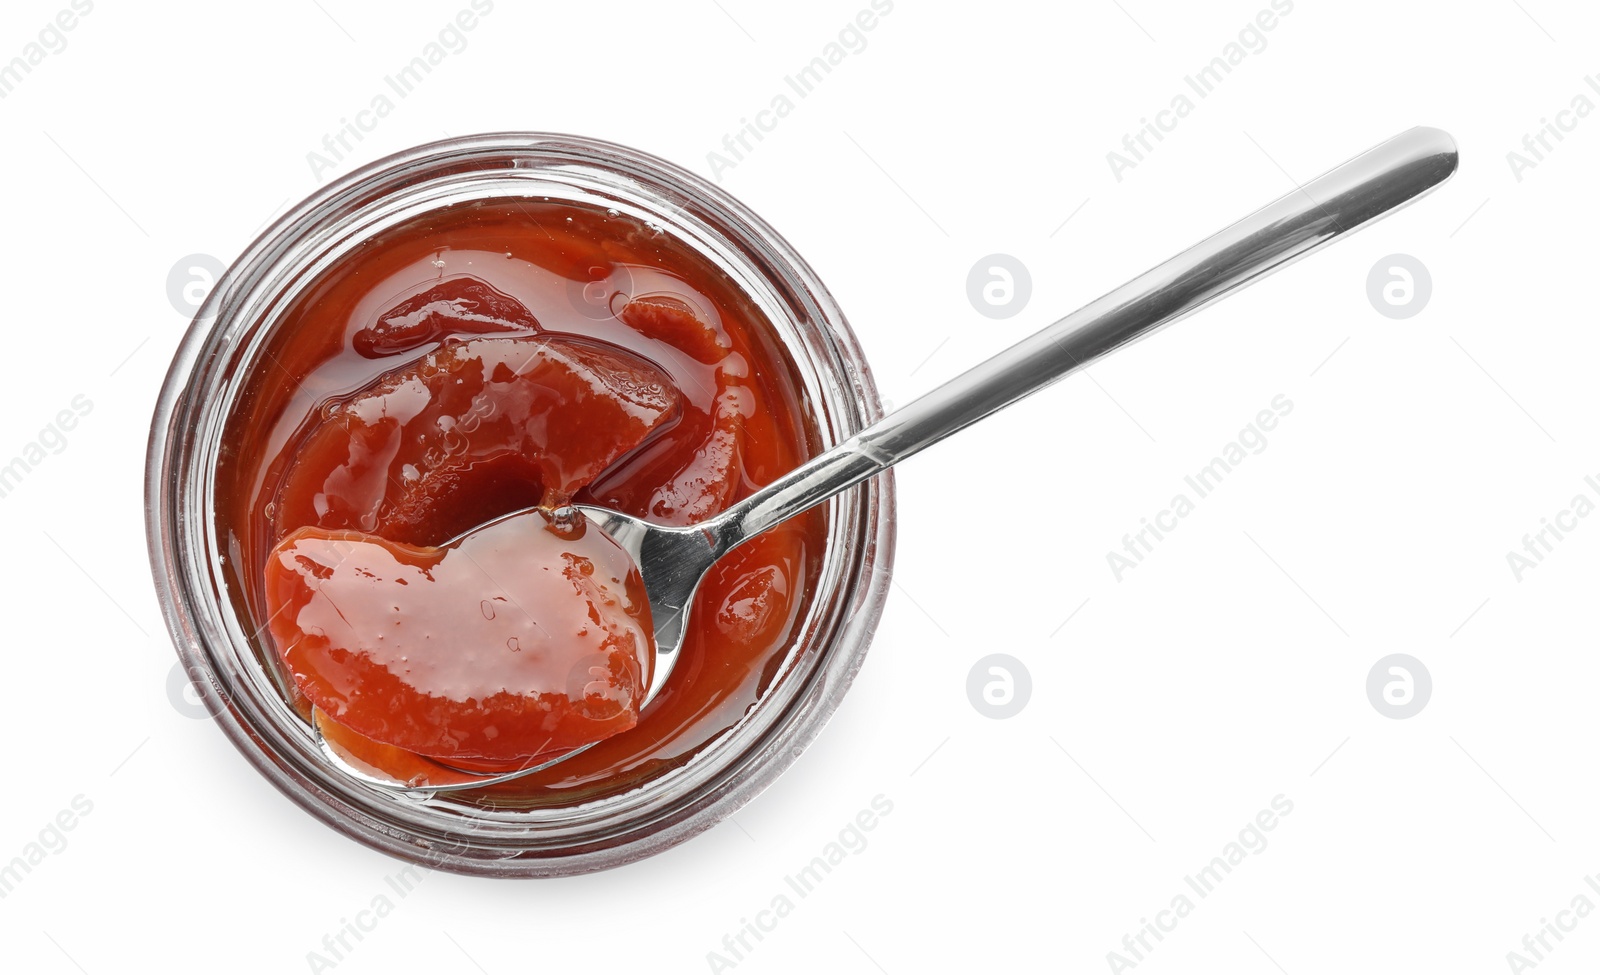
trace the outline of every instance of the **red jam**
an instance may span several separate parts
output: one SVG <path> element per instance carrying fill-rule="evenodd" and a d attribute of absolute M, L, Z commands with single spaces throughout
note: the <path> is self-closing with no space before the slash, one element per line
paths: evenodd
<path fill-rule="evenodd" d="M 426 757 L 517 765 L 593 743 L 634 726 L 651 666 L 651 622 L 641 580 L 628 554 L 592 526 L 562 532 L 537 510 L 484 526 L 443 547 L 406 545 L 374 535 L 302 527 L 275 546 L 265 572 L 271 632 L 297 686 L 329 719 L 368 739 Z"/>
<path fill-rule="evenodd" d="M 229 576 L 290 701 L 349 753 L 406 779 L 438 760 L 460 768 L 509 769 L 595 741 L 598 745 L 545 772 L 495 788 L 504 800 L 571 801 L 621 791 L 682 763 L 738 720 L 779 672 L 806 610 L 822 554 L 826 516 L 810 512 L 734 551 L 714 568 L 697 593 L 680 661 L 661 696 L 639 711 L 651 669 L 651 619 L 636 566 L 603 532 L 549 513 L 571 502 L 600 504 L 663 523 L 690 524 L 716 513 L 809 457 L 811 438 L 798 381 L 768 322 L 726 276 L 657 229 L 614 213 L 559 202 L 478 202 L 438 212 L 364 243 L 312 286 L 289 312 L 235 408 L 217 484 Z"/>

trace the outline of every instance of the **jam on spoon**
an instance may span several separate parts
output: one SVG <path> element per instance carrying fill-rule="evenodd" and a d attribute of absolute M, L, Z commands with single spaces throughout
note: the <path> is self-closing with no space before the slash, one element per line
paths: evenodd
<path fill-rule="evenodd" d="M 437 760 L 517 767 L 602 740 L 635 726 L 652 665 L 652 626 L 641 580 L 627 553 L 566 505 L 575 493 L 644 440 L 679 409 L 678 395 L 658 369 L 632 354 L 591 341 L 528 335 L 450 341 L 328 408 L 288 474 L 277 513 L 284 524 L 298 524 L 271 549 L 265 571 L 271 634 L 296 686 L 329 720 L 361 738 Z M 544 507 L 474 526 L 441 545 L 426 537 L 452 521 L 451 508 L 475 493 L 502 490 L 507 480 L 540 486 Z M 442 300 L 431 295 L 408 313 L 387 318 L 409 328 L 437 315 Z"/>
<path fill-rule="evenodd" d="M 278 544 L 267 567 L 267 594 L 276 611 L 270 627 L 298 688 L 330 719 L 363 737 L 446 762 L 522 763 L 583 746 L 634 727 L 652 663 L 651 617 L 638 570 L 617 543 L 578 516 L 567 523 L 536 510 L 500 519 L 441 547 L 409 545 L 362 533 L 303 527 Z"/>

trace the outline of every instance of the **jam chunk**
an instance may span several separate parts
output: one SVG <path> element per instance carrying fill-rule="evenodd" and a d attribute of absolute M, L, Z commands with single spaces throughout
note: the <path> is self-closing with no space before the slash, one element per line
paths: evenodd
<path fill-rule="evenodd" d="M 747 409 L 748 391 L 738 386 L 725 386 L 719 390 L 713 405 L 710 433 L 674 477 L 652 494 L 649 504 L 650 517 L 661 523 L 672 525 L 690 525 L 709 518 L 727 507 L 739 485 L 734 475 L 743 451 L 743 410 Z"/>
<path fill-rule="evenodd" d="M 621 321 L 645 335 L 672 345 L 703 364 L 716 364 L 730 353 L 731 346 L 727 338 L 699 317 L 688 302 L 674 295 L 652 294 L 629 300 L 619 315 Z"/>
<path fill-rule="evenodd" d="M 438 544 L 474 526 L 470 512 L 492 507 L 506 512 L 531 505 L 559 506 L 670 419 L 681 406 L 679 392 L 659 369 L 631 353 L 595 341 L 544 336 L 479 338 L 448 344 L 386 375 L 363 391 L 327 406 L 323 421 L 309 434 L 284 480 L 275 514 L 278 537 L 303 526 L 355 530 L 414 544 Z"/>
<path fill-rule="evenodd" d="M 357 332 L 352 339 L 353 346 L 363 357 L 376 358 L 412 350 L 457 334 L 508 331 L 538 332 L 539 324 L 532 313 L 520 302 L 484 281 L 471 275 L 458 275 L 439 282 L 403 300 L 378 316 L 373 323 Z"/>
<path fill-rule="evenodd" d="M 653 659 L 652 625 L 641 578 L 629 555 L 605 534 L 582 521 L 558 526 L 541 510 L 500 518 L 442 547 L 406 545 L 363 533 L 305 527 L 286 536 L 271 551 L 266 568 L 266 592 L 273 639 L 298 689 L 336 723 L 370 740 L 443 761 L 524 764 L 612 736 L 635 726 Z"/>
<path fill-rule="evenodd" d="M 622 310 L 618 318 L 644 336 L 669 344 L 703 364 L 716 366 L 716 393 L 711 406 L 709 428 L 703 440 L 669 480 L 655 489 L 646 506 L 650 518 L 666 525 L 689 525 L 710 517 L 728 506 L 740 484 L 736 473 L 744 450 L 744 418 L 753 408 L 753 395 L 740 381 L 747 377 L 748 368 L 742 357 L 733 352 L 727 337 L 697 314 L 688 302 L 673 295 L 649 295 L 631 300 Z"/>

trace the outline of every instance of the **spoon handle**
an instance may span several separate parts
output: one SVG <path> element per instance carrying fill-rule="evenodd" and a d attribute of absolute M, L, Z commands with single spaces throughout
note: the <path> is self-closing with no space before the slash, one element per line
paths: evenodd
<path fill-rule="evenodd" d="M 722 552 L 813 506 L 1114 351 L 1421 197 L 1448 179 L 1458 166 L 1455 142 L 1443 131 L 1419 126 L 1390 139 L 1326 173 L 897 410 L 711 519 L 704 527 L 714 529 Z"/>

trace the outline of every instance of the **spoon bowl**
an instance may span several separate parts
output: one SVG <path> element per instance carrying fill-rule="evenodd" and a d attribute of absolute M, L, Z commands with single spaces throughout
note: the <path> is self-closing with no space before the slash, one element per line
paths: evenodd
<path fill-rule="evenodd" d="M 643 576 L 654 629 L 655 654 L 647 689 L 640 705 L 641 712 L 658 696 L 675 666 L 681 649 L 693 596 L 706 572 L 732 545 L 724 544 L 719 519 L 688 527 L 661 526 L 618 511 L 589 505 L 574 505 L 590 523 L 608 535 L 631 556 Z"/>

